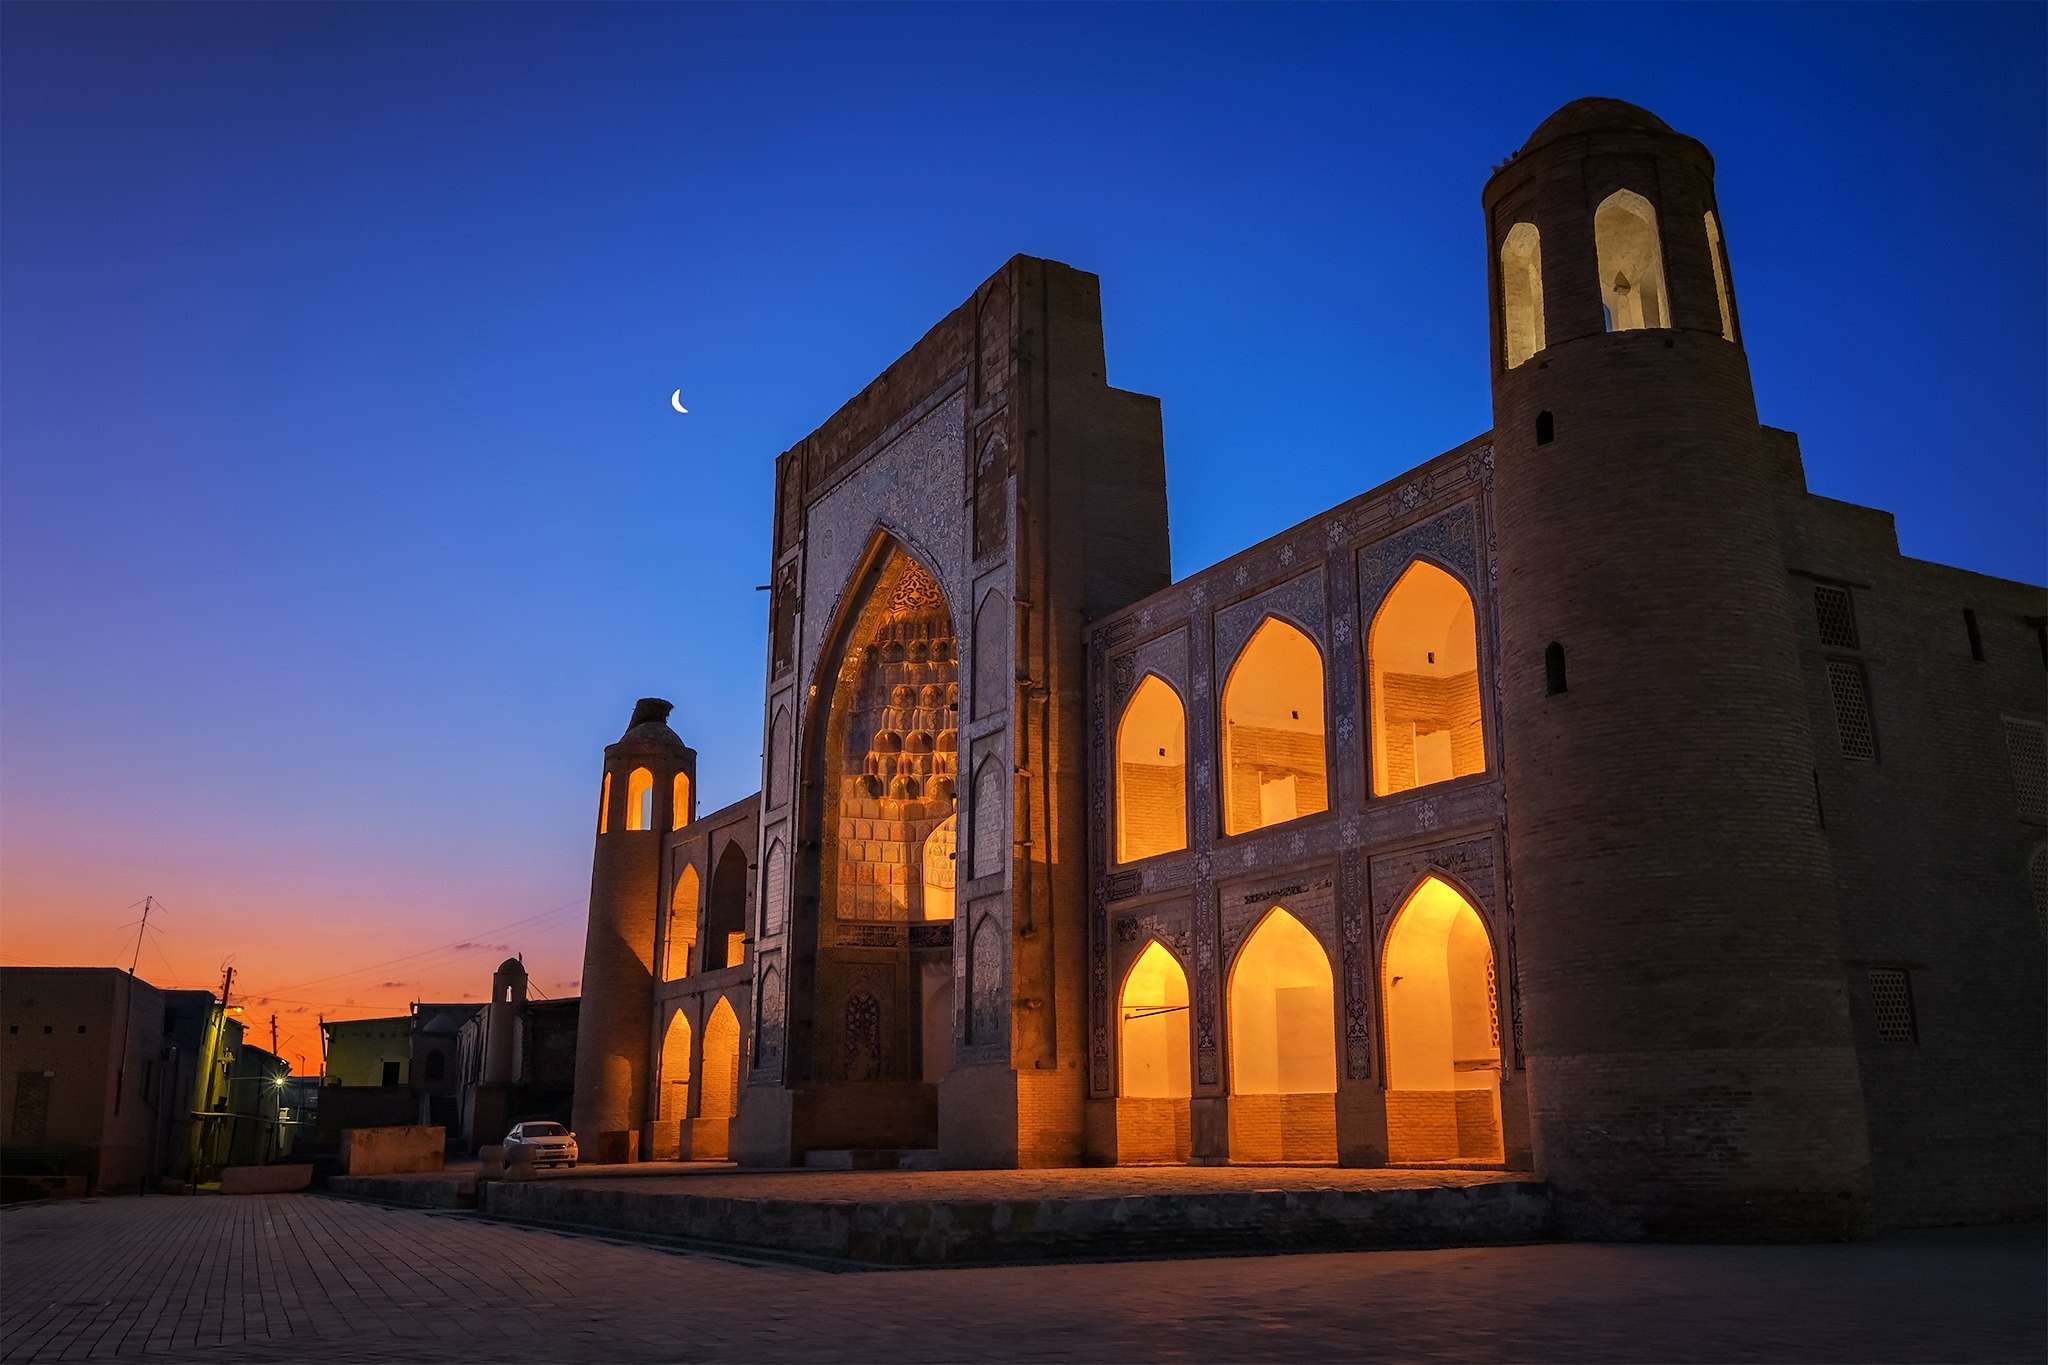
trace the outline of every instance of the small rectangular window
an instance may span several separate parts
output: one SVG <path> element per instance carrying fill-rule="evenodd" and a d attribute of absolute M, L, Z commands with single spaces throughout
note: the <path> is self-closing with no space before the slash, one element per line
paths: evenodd
<path fill-rule="evenodd" d="M 1856 649 L 1860 648 L 1850 592 L 1846 588 L 1822 583 L 1814 588 L 1815 606 L 1820 639 L 1823 645 L 1831 648 Z"/>
<path fill-rule="evenodd" d="M 2048 822 L 2048 734 L 2041 723 L 2007 718 L 2005 722 L 2006 741 L 2019 812 L 2024 819 Z"/>
<path fill-rule="evenodd" d="M 1972 660 L 1983 661 L 1985 657 L 1981 634 L 1975 611 L 1964 607 L 1963 612 L 1964 623 Z"/>
<path fill-rule="evenodd" d="M 1873 762 L 1876 757 L 1866 680 L 1861 665 L 1851 661 L 1829 660 L 1827 668 L 1841 751 L 1845 758 Z"/>
<path fill-rule="evenodd" d="M 1877 1035 L 1880 1042 L 1911 1045 L 1917 1043 L 1917 1027 L 1908 971 L 1903 969 L 1883 968 L 1870 970 L 1869 975 Z"/>

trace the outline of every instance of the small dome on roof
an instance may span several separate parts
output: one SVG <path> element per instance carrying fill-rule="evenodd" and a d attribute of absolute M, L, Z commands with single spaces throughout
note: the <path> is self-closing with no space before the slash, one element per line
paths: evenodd
<path fill-rule="evenodd" d="M 627 729 L 621 737 L 620 743 L 666 745 L 685 748 L 680 738 L 666 722 L 673 709 L 672 704 L 660 698 L 642 698 L 636 704 Z"/>
<path fill-rule="evenodd" d="M 525 970 L 522 963 L 517 957 L 506 959 L 499 967 L 496 974 L 502 975 L 525 976 Z"/>
<path fill-rule="evenodd" d="M 1520 150 L 1525 153 L 1540 145 L 1563 137 L 1595 132 L 1628 131 L 1671 132 L 1669 125 L 1652 113 L 1626 101 L 1602 97 L 1585 97 L 1570 102 L 1546 118 L 1534 131 Z"/>

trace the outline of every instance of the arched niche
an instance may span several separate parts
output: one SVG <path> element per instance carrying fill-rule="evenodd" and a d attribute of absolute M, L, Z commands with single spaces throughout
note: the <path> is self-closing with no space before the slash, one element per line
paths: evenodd
<path fill-rule="evenodd" d="M 764 937 L 780 935 L 786 928 L 789 872 L 786 848 L 780 838 L 772 840 L 763 866 L 762 891 L 762 933 Z"/>
<path fill-rule="evenodd" d="M 1399 909 L 1385 939 L 1381 962 L 1387 1057 L 1389 1155 L 1395 1161 L 1502 1160 L 1502 1138 L 1499 1099 L 1502 1059 L 1495 960 L 1486 925 L 1463 892 L 1435 876 L 1425 878 Z"/>
<path fill-rule="evenodd" d="M 693 864 L 686 864 L 678 875 L 671 893 L 668 931 L 665 950 L 666 959 L 662 975 L 665 980 L 678 979 L 690 975 L 692 954 L 697 941 L 701 888 L 699 874 Z"/>
<path fill-rule="evenodd" d="M 626 804 L 627 826 L 628 831 L 647 831 L 653 829 L 653 816 L 654 798 L 652 773 L 646 767 L 635 767 L 628 777 Z"/>
<path fill-rule="evenodd" d="M 1387 795 L 1484 771 L 1486 763 L 1478 670 L 1476 621 L 1471 595 L 1457 578 L 1427 561 L 1417 560 L 1405 571 L 1376 612 L 1367 642 L 1372 696 L 1372 757 L 1375 795 Z"/>
<path fill-rule="evenodd" d="M 1158 939 L 1151 939 L 1126 972 L 1118 998 L 1118 1038 L 1117 1161 L 1121 1164 L 1156 1164 L 1188 1161 L 1191 1151 L 1189 986 L 1182 964 Z"/>
<path fill-rule="evenodd" d="M 673 1015 L 664 1034 L 660 1065 L 660 1089 L 657 1105 L 658 1119 L 664 1126 L 677 1125 L 689 1117 L 689 1104 L 692 1075 L 692 1029 L 686 1013 L 678 1008 Z"/>
<path fill-rule="evenodd" d="M 787 801 L 790 778 L 790 715 L 788 707 L 777 707 L 771 724 L 769 735 L 764 810 L 776 810 Z"/>
<path fill-rule="evenodd" d="M 1534 223 L 1516 222 L 1501 243 L 1502 328 L 1506 368 L 1514 369 L 1545 348 L 1545 332 L 1540 237 Z"/>
<path fill-rule="evenodd" d="M 612 774 L 608 770 L 602 776 L 598 833 L 603 835 L 609 832 L 612 782 Z"/>
<path fill-rule="evenodd" d="M 1703 217 L 1716 289 L 1723 338 L 1731 342 L 1736 340 L 1735 324 L 1724 242 L 1715 213 L 1709 209 Z"/>
<path fill-rule="evenodd" d="M 671 829 L 682 829 L 694 819 L 691 778 L 688 773 L 680 771 L 675 774 L 672 785 Z"/>
<path fill-rule="evenodd" d="M 1647 198 L 1623 188 L 1606 197 L 1595 212 L 1596 254 L 1603 305 L 1609 332 L 1670 327 L 1671 322 L 1656 211 Z"/>
<path fill-rule="evenodd" d="M 1117 728 L 1115 805 L 1117 860 L 1126 863 L 1183 849 L 1187 846 L 1186 713 L 1177 692 L 1157 675 L 1147 673 L 1126 704 Z"/>
<path fill-rule="evenodd" d="M 1297 627 L 1276 617 L 1267 617 L 1252 635 L 1230 669 L 1220 700 L 1225 835 L 1245 833 L 1328 809 L 1323 658 L 1314 642 Z"/>
<path fill-rule="evenodd" d="M 1230 1068 L 1230 1155 L 1235 1162 L 1335 1161 L 1335 1094 L 1337 1084 L 1334 979 L 1327 954 L 1314 934 L 1283 907 L 1274 906 L 1244 943 L 1231 967 L 1227 997 Z"/>
<path fill-rule="evenodd" d="M 727 841 L 714 866 L 705 918 L 705 939 L 700 954 L 703 970 L 711 971 L 739 965 L 744 959 L 748 870 L 746 853 L 736 841 Z"/>
<path fill-rule="evenodd" d="M 735 1116 L 738 1098 L 740 1059 L 740 1028 L 737 1016 L 727 998 L 721 996 L 706 1021 L 704 1029 L 700 1116 L 707 1120 L 729 1119 Z"/>

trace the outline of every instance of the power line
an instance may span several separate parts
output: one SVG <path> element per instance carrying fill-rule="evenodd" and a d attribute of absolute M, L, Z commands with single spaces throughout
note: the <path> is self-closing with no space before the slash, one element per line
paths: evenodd
<path fill-rule="evenodd" d="M 528 926 L 573 909 L 584 902 L 579 898 L 550 909 L 503 924 L 476 931 L 463 939 L 386 960 L 331 974 L 288 984 L 278 989 L 287 991 L 344 980 L 348 978 L 381 972 L 389 968 L 450 952 L 489 951 L 481 945 L 472 946 L 476 938 Z"/>

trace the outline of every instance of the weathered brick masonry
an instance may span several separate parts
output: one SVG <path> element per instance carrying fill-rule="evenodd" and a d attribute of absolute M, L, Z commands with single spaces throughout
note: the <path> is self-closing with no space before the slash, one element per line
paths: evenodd
<path fill-rule="evenodd" d="M 1548 1181 L 1561 1227 L 1580 1236 L 1841 1237 L 1893 1224 L 2042 1216 L 2048 792 L 2042 748 L 2048 602 L 2041 589 L 1901 559 L 1888 515 L 1809 495 L 1793 437 L 1759 425 L 1708 151 L 1633 105 L 1583 99 L 1554 114 L 1484 186 L 1495 429 L 1199 573 L 1171 582 L 1158 403 L 1108 386 L 1095 278 L 1056 263 L 1018 256 L 777 465 L 761 795 L 731 812 L 748 841 L 744 959 L 716 969 L 670 951 L 682 847 L 621 825 L 630 767 L 688 765 L 673 735 L 635 729 L 606 755 L 614 802 L 595 864 L 577 1109 L 604 1142 L 669 1153 L 711 1135 L 659 1103 L 660 1048 L 724 999 L 746 1014 L 732 1154 L 753 1165 L 825 1160 L 985 1167 L 1152 1162 L 1502 1163 Z M 1123 762 L 1118 727 L 1148 676 L 1178 699 L 1182 732 Z M 1120 1094 L 1124 1029 L 1188 1048 L 1171 1093 Z M 1418 565 L 1438 638 L 1374 644 Z M 1129 1006 L 1123 983 L 1153 946 L 1187 988 Z M 1261 709 L 1222 714 L 1232 677 L 1260 678 Z M 1287 666 L 1232 670 L 1282 635 Z"/>

